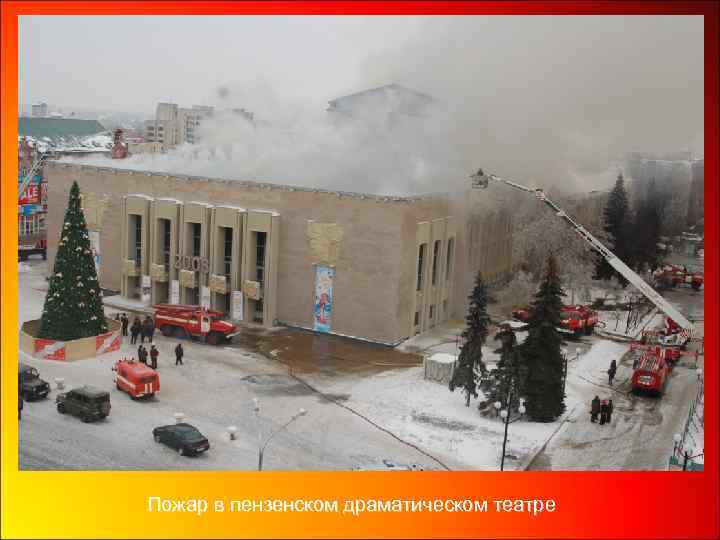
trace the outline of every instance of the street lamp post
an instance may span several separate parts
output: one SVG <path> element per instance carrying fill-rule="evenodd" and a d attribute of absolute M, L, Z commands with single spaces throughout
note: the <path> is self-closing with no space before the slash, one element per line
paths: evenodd
<path fill-rule="evenodd" d="M 508 433 L 508 428 L 510 423 L 513 423 L 522 418 L 526 411 L 524 398 L 520 398 L 520 403 L 518 409 L 519 415 L 511 420 L 509 410 L 511 402 L 512 392 L 510 389 L 506 404 L 506 408 L 499 411 L 500 416 L 503 420 L 504 424 L 504 436 L 502 449 L 501 464 L 500 470 L 504 472 L 504 462 L 506 454 L 506 448 Z M 494 405 L 496 409 L 500 409 L 501 403 L 496 401 Z"/>
<path fill-rule="evenodd" d="M 286 428 L 297 419 L 307 414 L 307 410 L 301 409 L 279 428 L 270 434 L 263 443 L 260 427 L 260 421 L 259 416 L 260 408 L 258 399 L 254 397 L 254 410 L 256 415 L 258 436 L 258 471 L 262 471 L 264 453 L 266 448 L 272 439 L 280 432 Z"/>

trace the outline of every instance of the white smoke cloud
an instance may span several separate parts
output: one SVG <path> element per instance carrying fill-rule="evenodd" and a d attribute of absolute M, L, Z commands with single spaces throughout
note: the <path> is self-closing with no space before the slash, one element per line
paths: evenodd
<path fill-rule="evenodd" d="M 349 122 L 335 124 L 332 114 L 279 96 L 263 82 L 224 85 L 213 92 L 211 101 L 219 108 L 243 108 L 255 114 L 255 128 L 238 116 L 218 115 L 201 126 L 202 143 L 178 148 L 164 155 L 134 156 L 119 163 L 89 157 L 84 162 L 178 174 L 229 178 L 336 190 L 401 195 L 461 189 L 468 175 L 479 167 L 530 185 L 557 186 L 567 191 L 602 189 L 612 185 L 624 153 L 630 150 L 667 151 L 689 149 L 702 153 L 704 60 L 702 17 L 515 17 L 430 17 L 421 33 L 404 46 L 369 58 L 363 72 L 366 85 L 356 91 L 396 82 L 433 96 L 441 103 L 422 118 L 400 117 L 388 128 L 386 110 L 366 111 Z"/>

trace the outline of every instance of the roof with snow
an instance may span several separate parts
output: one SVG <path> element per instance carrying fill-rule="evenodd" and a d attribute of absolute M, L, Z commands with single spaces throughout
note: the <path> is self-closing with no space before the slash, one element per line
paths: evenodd
<path fill-rule="evenodd" d="M 97 120 L 87 120 L 44 117 L 40 118 L 18 117 L 18 135 L 19 141 L 25 138 L 30 146 L 41 152 L 80 153 L 92 153 L 109 151 L 113 142 L 112 138 L 105 128 Z"/>
<path fill-rule="evenodd" d="M 97 120 L 88 120 L 45 117 L 18 117 L 18 136 L 27 136 L 39 139 L 48 138 L 53 139 L 85 137 L 98 134 L 107 131 Z"/>
<path fill-rule="evenodd" d="M 429 95 L 396 84 L 387 85 L 367 90 L 330 100 L 327 112 L 343 112 L 347 113 L 357 109 L 389 109 L 395 112 L 414 115 L 420 113 L 424 108 L 436 101 Z"/>

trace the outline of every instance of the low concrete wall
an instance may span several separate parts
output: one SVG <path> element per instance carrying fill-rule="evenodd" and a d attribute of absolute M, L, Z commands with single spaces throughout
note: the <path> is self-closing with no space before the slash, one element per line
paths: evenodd
<path fill-rule="evenodd" d="M 106 319 L 108 326 L 108 332 L 104 335 L 65 341 L 44 339 L 37 337 L 40 325 L 40 320 L 27 321 L 22 325 L 20 339 L 20 349 L 27 354 L 37 358 L 64 361 L 71 361 L 94 357 L 104 353 L 119 349 L 121 324 L 117 321 Z"/>

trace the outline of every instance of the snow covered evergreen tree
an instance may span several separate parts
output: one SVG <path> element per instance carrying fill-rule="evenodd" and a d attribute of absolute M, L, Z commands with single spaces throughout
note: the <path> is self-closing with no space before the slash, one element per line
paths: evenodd
<path fill-rule="evenodd" d="M 486 371 L 482 358 L 482 347 L 486 340 L 490 323 L 490 319 L 487 313 L 487 292 L 481 274 L 478 273 L 473 291 L 469 298 L 470 302 L 468 313 L 466 319 L 467 325 L 462 334 L 464 342 L 459 355 L 457 364 L 449 384 L 450 391 L 454 391 L 457 387 L 465 392 L 467 406 L 469 407 L 471 397 L 477 397 L 477 387 L 479 379 Z"/>
<path fill-rule="evenodd" d="M 544 278 L 532 304 L 533 314 L 528 324 L 528 337 L 520 348 L 526 375 L 523 389 L 526 400 L 527 413 L 532 420 L 542 422 L 551 422 L 565 411 L 563 383 L 564 361 L 561 349 L 563 340 L 558 328 L 561 320 L 562 298 L 564 294 L 554 257 L 550 256 L 547 262 Z"/>
<path fill-rule="evenodd" d="M 39 337 L 48 339 L 69 340 L 99 335 L 108 331 L 107 323 L 104 316 L 102 294 L 98 280 L 85 219 L 81 206 L 79 187 L 75 181 L 70 190 L 69 201 L 64 220 L 57 252 L 41 319 Z"/>
<path fill-rule="evenodd" d="M 666 195 L 660 192 L 653 178 L 649 183 L 644 197 L 639 198 L 636 207 L 634 224 L 632 228 L 633 232 L 633 244 L 635 248 L 632 259 L 636 270 L 646 267 L 653 271 L 660 264 L 661 260 L 658 245 L 661 234 L 667 200 Z"/>
<path fill-rule="evenodd" d="M 502 409 L 517 410 L 519 404 L 519 400 L 523 395 L 524 367 L 518 350 L 516 336 L 509 326 L 502 329 L 496 334 L 495 339 L 501 342 L 501 347 L 496 352 L 500 354 L 500 358 L 495 368 L 490 371 L 482 380 L 480 384 L 487 402 L 491 405 L 498 401 L 502 404 Z"/>
<path fill-rule="evenodd" d="M 615 185 L 610 194 L 604 210 L 604 228 L 611 242 L 610 249 L 624 262 L 629 265 L 632 263 L 630 256 L 631 254 L 629 238 L 631 223 L 629 212 L 629 206 L 622 173 L 619 173 Z M 620 276 L 607 262 L 604 258 L 599 258 L 597 268 L 597 276 L 601 279 L 609 279 L 614 276 L 618 277 L 625 286 L 627 282 L 624 277 Z"/>

